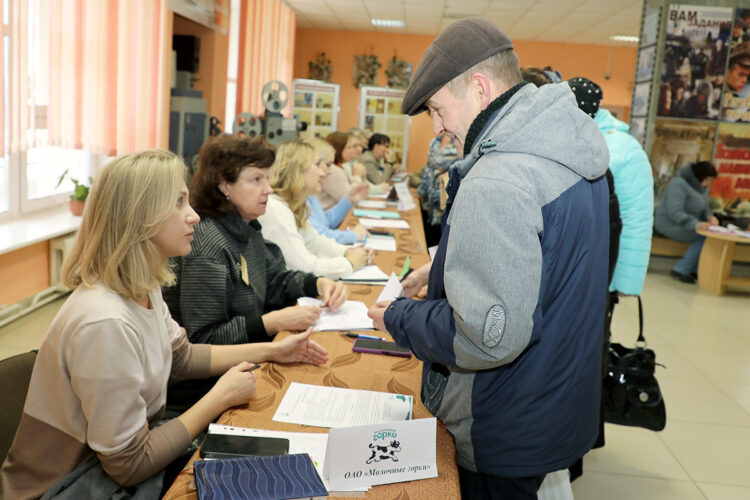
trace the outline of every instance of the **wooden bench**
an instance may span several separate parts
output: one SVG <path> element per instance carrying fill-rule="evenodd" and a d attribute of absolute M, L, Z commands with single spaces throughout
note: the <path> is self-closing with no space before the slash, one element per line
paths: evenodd
<path fill-rule="evenodd" d="M 725 294 L 728 286 L 735 286 L 750 287 L 750 277 L 731 276 L 732 263 L 738 260 L 738 255 L 741 251 L 746 254 L 750 252 L 750 239 L 723 233 L 719 233 L 699 230 L 698 233 L 706 237 L 701 253 L 698 270 L 698 283 L 700 288 L 712 291 L 718 295 Z"/>
<path fill-rule="evenodd" d="M 686 251 L 690 244 L 674 241 L 661 236 L 653 235 L 650 255 L 673 257 L 682 257 Z M 740 245 L 735 247 L 733 262 L 746 262 L 750 263 L 750 245 Z"/>

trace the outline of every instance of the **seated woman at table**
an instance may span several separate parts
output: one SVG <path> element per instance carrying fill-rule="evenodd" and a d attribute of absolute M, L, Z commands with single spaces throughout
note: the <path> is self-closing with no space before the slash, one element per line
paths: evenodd
<path fill-rule="evenodd" d="M 390 143 L 390 139 L 386 134 L 375 133 L 369 138 L 368 145 L 368 149 L 362 155 L 359 160 L 366 167 L 366 174 L 368 182 L 375 184 L 385 183 L 389 181 L 394 172 L 394 166 L 391 158 Z"/>
<path fill-rule="evenodd" d="M 173 259 L 173 267 L 177 280 L 173 286 L 164 288 L 164 297 L 174 318 L 185 328 L 191 341 L 215 344 L 235 344 L 249 342 L 262 342 L 282 330 L 302 331 L 311 326 L 320 315 L 320 307 L 294 305 L 301 296 L 321 296 L 333 311 L 346 301 L 348 290 L 341 284 L 312 273 L 289 270 L 278 247 L 264 240 L 258 219 L 266 210 L 266 204 L 272 191 L 266 176 L 275 158 L 274 150 L 263 141 L 224 135 L 208 141 L 199 151 L 198 168 L 192 180 L 193 205 L 202 219 L 195 227 L 193 248 L 189 255 Z"/>
<path fill-rule="evenodd" d="M 333 132 L 326 137 L 326 141 L 334 147 L 334 160 L 328 176 L 324 180 L 322 184 L 322 190 L 319 196 L 323 208 L 327 209 L 334 205 L 344 196 L 348 193 L 352 186 L 364 183 L 368 185 L 370 195 L 386 192 L 389 188 L 389 183 L 374 185 L 366 181 L 366 167 L 356 160 L 361 156 L 361 145 L 356 136 L 340 132 Z"/>
<path fill-rule="evenodd" d="M 713 215 L 708 205 L 708 189 L 713 179 L 719 174 L 712 162 L 700 161 L 682 168 L 678 173 L 667 185 L 663 193 L 654 218 L 654 227 L 657 232 L 672 240 L 691 243 L 685 254 L 673 267 L 670 274 L 683 282 L 692 283 L 696 281 L 699 260 L 705 237 L 697 233 L 696 230 L 705 230 L 711 225 L 718 225 L 718 220 Z"/>
<path fill-rule="evenodd" d="M 292 335 L 280 342 L 227 347 L 191 344 L 178 324 L 170 317 L 159 287 L 173 279 L 166 259 L 190 252 L 193 229 L 199 218 L 188 203 L 184 162 L 171 152 L 153 150 L 128 155 L 110 162 L 99 174 L 90 193 L 76 243 L 63 266 L 63 282 L 74 290 L 56 315 L 42 343 L 36 359 L 21 420 L 12 445 L 0 471 L 0 498 L 35 498 L 65 491 L 65 498 L 118 498 L 123 497 L 158 498 L 162 488 L 163 470 L 183 452 L 206 426 L 230 406 L 247 404 L 255 391 L 256 382 L 250 364 L 262 361 L 324 363 L 328 357 L 325 349 L 309 339 L 310 333 Z M 184 413 L 162 424 L 169 375 L 193 378 L 223 374 L 213 388 Z"/>
<path fill-rule="evenodd" d="M 362 267 L 368 262 L 371 252 L 362 248 L 350 248 L 318 233 L 308 221 L 309 209 L 306 202 L 309 195 L 317 195 L 320 191 L 320 181 L 326 175 L 319 167 L 314 147 L 301 141 L 282 143 L 278 148 L 275 163 L 271 169 L 270 180 L 274 193 L 268 197 L 268 205 L 264 215 L 259 218 L 264 238 L 279 246 L 289 268 L 337 279 Z"/>
<path fill-rule="evenodd" d="M 307 202 L 310 213 L 308 220 L 319 233 L 330 238 L 342 244 L 352 244 L 362 240 L 369 234 L 366 228 L 360 224 L 351 229 L 341 230 L 337 229 L 350 210 L 367 195 L 368 189 L 365 183 L 352 186 L 349 193 L 341 199 L 338 203 L 324 211 L 317 195 L 308 195 Z M 303 141 L 313 147 L 318 157 L 318 167 L 329 175 L 332 166 L 335 152 L 332 146 L 327 142 L 317 138 L 311 138 Z"/>

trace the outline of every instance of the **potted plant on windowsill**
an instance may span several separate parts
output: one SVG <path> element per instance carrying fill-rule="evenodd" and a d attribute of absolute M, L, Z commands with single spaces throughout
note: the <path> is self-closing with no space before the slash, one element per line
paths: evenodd
<path fill-rule="evenodd" d="M 56 188 L 60 186 L 65 178 L 69 177 L 74 186 L 73 193 L 70 195 L 69 206 L 71 213 L 75 216 L 81 216 L 83 213 L 84 205 L 90 190 L 90 186 L 80 182 L 76 179 L 68 175 L 70 170 L 66 169 L 59 178 Z M 89 177 L 89 184 L 92 183 L 93 179 Z"/>

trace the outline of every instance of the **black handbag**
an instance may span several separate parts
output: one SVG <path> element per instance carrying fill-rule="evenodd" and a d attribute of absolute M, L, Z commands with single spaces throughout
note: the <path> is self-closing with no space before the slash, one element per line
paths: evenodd
<path fill-rule="evenodd" d="M 664 429 L 666 422 L 666 413 L 665 404 L 657 381 L 654 375 L 656 363 L 654 351 L 646 348 L 646 341 L 643 335 L 643 316 L 641 300 L 638 296 L 639 320 L 639 333 L 635 348 L 629 348 L 617 343 L 609 343 L 608 366 L 602 389 L 602 403 L 604 421 L 615 424 L 642 427 L 656 431 Z"/>

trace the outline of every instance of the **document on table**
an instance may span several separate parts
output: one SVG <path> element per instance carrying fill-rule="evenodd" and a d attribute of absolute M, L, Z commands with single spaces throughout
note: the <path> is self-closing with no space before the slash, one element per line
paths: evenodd
<path fill-rule="evenodd" d="M 312 385 L 292 382 L 281 401 L 273 418 L 274 421 L 321 427 L 335 428 L 410 420 L 412 416 L 413 396 L 407 395 Z"/>
<path fill-rule="evenodd" d="M 378 297 L 376 302 L 391 301 L 402 296 L 403 294 L 403 288 L 399 279 L 396 274 L 392 272 L 388 280 L 383 289 Z"/>
<path fill-rule="evenodd" d="M 398 209 L 400 211 L 411 210 L 417 207 L 410 192 L 408 186 L 406 182 L 402 182 L 394 185 L 399 198 Z"/>
<path fill-rule="evenodd" d="M 343 276 L 339 279 L 343 282 L 351 284 L 358 284 L 381 285 L 388 281 L 388 275 L 383 272 L 377 265 L 367 265 L 352 273 Z"/>
<path fill-rule="evenodd" d="M 353 211 L 353 215 L 356 217 L 382 218 L 393 219 L 401 219 L 397 212 L 378 210 L 363 209 L 355 208 Z"/>
<path fill-rule="evenodd" d="M 383 209 L 387 207 L 387 201 L 367 200 L 361 200 L 357 206 L 362 208 L 379 209 Z"/>
<path fill-rule="evenodd" d="M 329 491 L 333 490 L 328 483 L 323 477 L 328 438 L 328 433 L 301 433 L 239 427 L 216 424 L 212 423 L 207 430 L 209 434 L 241 435 L 248 436 L 267 437 L 289 439 L 289 454 L 294 454 L 307 453 L 312 460 L 314 466 Z M 367 491 L 369 487 L 358 487 L 351 489 L 339 489 L 335 491 Z"/>
<path fill-rule="evenodd" d="M 388 190 L 387 192 L 383 193 L 372 194 L 368 194 L 368 198 L 371 198 L 384 200 L 388 198 L 389 192 Z"/>
<path fill-rule="evenodd" d="M 395 237 L 387 235 L 381 235 L 371 234 L 366 237 L 365 247 L 375 250 L 388 251 L 397 251 L 397 246 Z"/>
<path fill-rule="evenodd" d="M 409 225 L 408 221 L 401 219 L 393 220 L 389 220 L 366 218 L 360 218 L 359 221 L 363 226 L 369 229 L 376 227 L 382 228 L 405 229 L 409 229 Z"/>
<path fill-rule="evenodd" d="M 373 323 L 367 314 L 368 308 L 363 302 L 347 300 L 338 310 L 332 312 L 324 309 L 316 322 L 312 327 L 313 331 L 338 331 L 361 330 L 370 330 L 374 329 Z M 323 308 L 323 301 L 319 299 L 308 297 L 299 297 L 298 304 L 304 306 L 311 305 Z"/>

